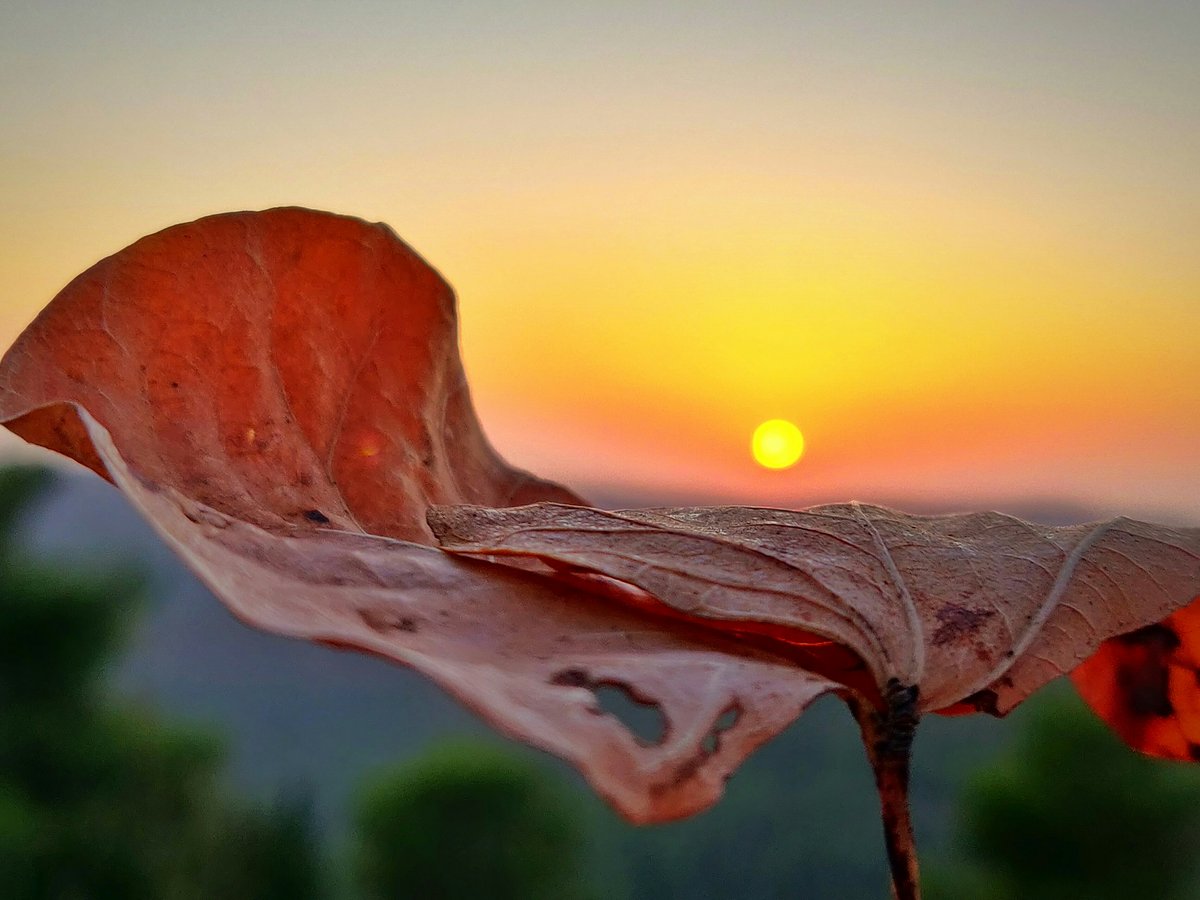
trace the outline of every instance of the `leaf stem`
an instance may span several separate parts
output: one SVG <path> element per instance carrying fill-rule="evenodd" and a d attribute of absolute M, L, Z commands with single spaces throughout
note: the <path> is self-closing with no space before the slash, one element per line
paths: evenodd
<path fill-rule="evenodd" d="M 860 698 L 851 699 L 851 708 L 860 725 L 880 797 L 885 840 L 892 878 L 894 897 L 898 900 L 920 900 L 919 870 L 908 800 L 908 792 L 912 742 L 919 719 L 917 707 L 918 690 L 891 678 L 884 693 L 884 709 L 880 710 Z"/>

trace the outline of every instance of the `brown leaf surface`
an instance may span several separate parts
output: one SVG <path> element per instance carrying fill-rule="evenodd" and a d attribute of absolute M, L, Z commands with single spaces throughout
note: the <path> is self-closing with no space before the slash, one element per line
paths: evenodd
<path fill-rule="evenodd" d="M 425 507 L 432 501 L 505 503 L 544 498 L 575 499 L 571 492 L 505 466 L 487 444 L 472 413 L 457 353 L 452 293 L 442 280 L 385 227 L 311 211 L 289 209 L 211 217 L 145 238 L 79 276 L 45 310 L 0 363 L 0 421 L 30 440 L 77 459 L 113 481 L 220 598 L 244 621 L 269 631 L 375 653 L 422 671 L 508 734 L 569 759 L 623 813 L 637 822 L 686 816 L 716 801 L 728 776 L 754 748 L 789 724 L 810 702 L 837 686 L 770 652 L 607 604 L 596 595 L 535 574 L 458 559 L 426 545 Z M 644 743 L 598 705 L 595 688 L 615 684 L 660 709 L 668 726 L 661 742 Z"/>
<path fill-rule="evenodd" d="M 818 507 L 799 512 L 735 507 L 608 511 L 544 503 L 508 509 L 458 507 L 431 509 L 430 524 L 444 548 L 469 556 L 535 558 L 557 568 L 593 573 L 638 587 L 675 611 L 736 631 L 753 622 L 825 637 L 854 650 L 869 667 L 881 689 L 891 679 L 919 687 L 921 709 L 938 710 L 963 702 L 1004 714 L 1044 683 L 1075 668 L 1108 638 L 1163 619 L 1200 594 L 1200 530 L 1156 526 L 1125 519 L 1067 528 L 1036 525 L 996 513 L 923 517 L 856 503 Z"/>
<path fill-rule="evenodd" d="M 0 376 L 0 412 L 11 430 L 33 442 L 61 451 L 105 474 L 70 406 L 78 403 L 109 431 L 120 454 L 147 479 L 263 528 L 310 523 L 428 543 L 423 511 L 431 503 L 474 503 L 497 506 L 546 500 L 581 502 L 570 492 L 507 466 L 489 446 L 476 420 L 458 353 L 454 293 L 441 277 L 386 226 L 301 208 L 211 216 L 145 237 L 87 270 L 64 289 L 6 354 Z"/>

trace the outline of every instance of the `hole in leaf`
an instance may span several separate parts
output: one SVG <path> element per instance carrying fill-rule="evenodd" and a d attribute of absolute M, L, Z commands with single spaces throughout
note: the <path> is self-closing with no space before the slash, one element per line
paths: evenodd
<path fill-rule="evenodd" d="M 718 717 L 710 730 L 701 741 L 702 750 L 707 755 L 711 755 L 719 750 L 721 735 L 735 726 L 740 719 L 742 712 L 741 706 L 735 703 L 725 709 Z"/>
<path fill-rule="evenodd" d="M 724 711 L 718 718 L 714 726 L 714 731 L 721 732 L 727 731 L 736 725 L 742 714 L 742 710 L 739 705 L 733 704 Z"/>
<path fill-rule="evenodd" d="M 606 683 L 592 686 L 601 710 L 618 718 L 635 736 L 642 743 L 654 745 L 661 744 L 667 734 L 667 720 L 659 704 L 638 699 L 629 688 L 623 685 Z"/>

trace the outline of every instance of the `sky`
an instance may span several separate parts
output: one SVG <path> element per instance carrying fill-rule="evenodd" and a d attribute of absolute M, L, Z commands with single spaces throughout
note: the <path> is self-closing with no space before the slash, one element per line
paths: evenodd
<path fill-rule="evenodd" d="M 7 3 L 0 12 L 0 347 L 78 272 L 150 231 L 219 211 L 302 204 L 386 222 L 442 272 L 459 293 L 464 358 L 480 417 L 493 442 L 512 462 L 602 496 L 792 506 L 847 499 L 960 508 L 1039 500 L 1078 504 L 1088 510 L 1200 522 L 1200 5 L 1192 2 L 590 4 L 343 3 Z M 755 465 L 748 450 L 755 425 L 777 417 L 802 428 L 808 451 L 796 467 L 772 472 Z"/>

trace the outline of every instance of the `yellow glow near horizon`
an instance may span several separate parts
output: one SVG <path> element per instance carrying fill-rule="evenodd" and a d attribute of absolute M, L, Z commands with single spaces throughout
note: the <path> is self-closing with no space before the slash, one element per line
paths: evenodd
<path fill-rule="evenodd" d="M 773 419 L 764 422 L 757 427 L 752 438 L 751 447 L 754 460 L 767 469 L 786 469 L 796 464 L 803 455 L 805 444 L 801 431 L 791 422 L 780 419 Z"/>
<path fill-rule="evenodd" d="M 655 3 L 652 11 L 536 2 L 523 5 L 520 25 L 467 4 L 377 4 L 355 13 L 316 3 L 281 25 L 273 4 L 173 5 L 148 19 L 143 4 L 77 4 L 68 23 L 52 4 L 24 4 L 19 15 L 0 15 L 0 154 L 0 351 L 74 275 L 145 234 L 213 212 L 299 204 L 385 221 L 448 279 L 460 297 L 463 357 L 475 406 L 496 449 L 514 464 L 624 504 L 742 503 L 795 506 L 852 497 L 895 505 L 999 506 L 1008 498 L 1070 498 L 1086 506 L 1087 517 L 1198 518 L 1200 259 L 1194 248 L 1200 120 L 1189 86 L 1200 76 L 1200 5 L 1140 19 L 1126 4 L 1100 0 L 1085 21 L 1049 7 L 1032 19 L 995 4 L 874 5 L 865 28 L 860 4 L 741 4 L 737 13 Z M 747 459 L 747 443 L 765 411 L 804 417 L 803 479 L 783 477 Z M 381 461 L 386 430 L 353 446 L 360 462 Z"/>

